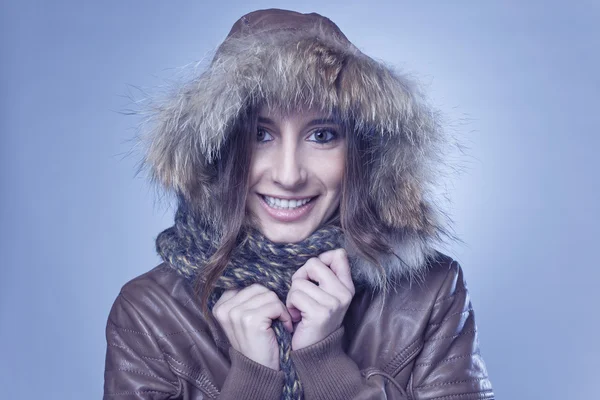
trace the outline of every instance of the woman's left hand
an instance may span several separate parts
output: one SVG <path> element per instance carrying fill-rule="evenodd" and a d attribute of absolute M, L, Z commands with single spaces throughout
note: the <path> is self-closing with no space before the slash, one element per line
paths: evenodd
<path fill-rule="evenodd" d="M 346 312 L 355 293 L 355 289 L 351 276 L 347 254 L 344 249 L 337 249 L 323 253 L 317 258 L 311 258 L 300 268 L 294 273 L 290 290 L 287 297 L 286 304 L 294 323 L 297 323 L 292 338 L 292 350 L 298 350 L 316 343 L 327 337 L 341 326 Z"/>

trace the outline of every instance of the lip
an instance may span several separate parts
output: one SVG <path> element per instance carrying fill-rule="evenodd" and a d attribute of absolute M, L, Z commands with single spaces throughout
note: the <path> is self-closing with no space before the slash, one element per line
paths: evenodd
<path fill-rule="evenodd" d="M 262 195 L 258 194 L 257 195 L 262 206 L 269 215 L 273 218 L 281 222 L 293 222 L 303 218 L 313 209 L 316 200 L 319 196 L 312 196 L 312 200 L 304 205 L 300 207 L 293 209 L 289 210 L 281 209 L 277 209 L 270 207 Z M 301 197 L 294 197 L 286 196 L 282 197 L 278 196 L 277 198 L 284 199 L 297 199 Z"/>
<path fill-rule="evenodd" d="M 264 196 L 280 199 L 291 200 L 298 200 L 311 198 L 316 198 L 317 196 L 284 196 L 265 194 L 259 194 L 261 197 Z"/>

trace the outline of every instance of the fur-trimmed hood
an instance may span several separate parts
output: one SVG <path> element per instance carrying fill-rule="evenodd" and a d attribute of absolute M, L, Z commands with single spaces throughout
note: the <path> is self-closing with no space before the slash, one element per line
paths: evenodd
<path fill-rule="evenodd" d="M 414 82 L 362 53 L 346 37 L 332 21 L 317 14 L 302 14 L 281 10 L 263 10 L 250 13 L 238 20 L 225 40 L 218 49 L 209 67 L 173 92 L 163 103 L 152 105 L 151 128 L 143 136 L 146 151 L 143 163 L 150 171 L 152 180 L 177 193 L 209 213 L 217 206 L 214 202 L 215 194 L 208 169 L 219 158 L 221 149 L 237 122 L 248 108 L 266 104 L 284 110 L 302 106 L 317 107 L 355 128 L 352 134 L 375 138 L 371 172 L 368 182 L 373 204 L 379 217 L 393 234 L 390 238 L 396 254 L 380 260 L 388 275 L 380 276 L 369 262 L 358 260 L 353 266 L 377 287 L 407 275 L 417 276 L 423 271 L 427 257 L 434 254 L 434 246 L 447 232 L 447 223 L 432 196 L 432 185 L 443 163 L 443 157 L 449 142 L 439 123 L 438 113 L 427 104 Z"/>

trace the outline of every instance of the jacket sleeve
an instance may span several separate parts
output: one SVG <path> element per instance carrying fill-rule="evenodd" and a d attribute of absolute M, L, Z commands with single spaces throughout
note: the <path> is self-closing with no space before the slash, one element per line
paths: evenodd
<path fill-rule="evenodd" d="M 136 308 L 121 293 L 115 301 L 109 315 L 106 330 L 107 348 L 104 377 L 104 399 L 172 399 L 177 398 L 179 391 L 179 381 L 169 367 L 155 337 Z"/>
<path fill-rule="evenodd" d="M 341 327 L 323 340 L 305 348 L 291 352 L 291 356 L 304 389 L 305 398 L 313 400 L 380 399 L 403 399 L 407 397 L 398 397 L 399 393 L 405 393 L 402 388 L 393 389 L 386 394 L 385 383 L 382 379 L 367 379 L 361 372 L 357 364 L 343 351 L 342 340 L 345 328 Z"/>
<path fill-rule="evenodd" d="M 300 378 L 307 399 L 331 400 L 338 399 L 371 399 L 456 400 L 493 399 L 494 396 L 484 363 L 479 351 L 473 312 L 461 270 L 457 263 L 453 263 L 440 289 L 432 310 L 432 314 L 426 333 L 422 349 L 417 357 L 408 387 L 403 389 L 393 377 L 378 370 L 371 373 L 367 370 L 361 371 L 358 366 L 343 350 L 341 343 L 344 331 L 342 327 L 320 342 L 306 348 L 292 352 L 292 357 Z"/>
<path fill-rule="evenodd" d="M 221 400 L 230 399 L 234 400 L 249 399 L 279 400 L 282 392 L 285 378 L 283 372 L 272 369 L 256 362 L 248 358 L 238 351 L 231 347 L 229 351 L 231 362 L 231 369 L 224 382 L 219 398 Z"/>
<path fill-rule="evenodd" d="M 180 399 L 185 397 L 186 387 L 170 367 L 159 345 L 159 341 L 142 314 L 122 291 L 115 301 L 109 315 L 106 329 L 107 349 L 105 369 L 104 399 Z M 231 367 L 218 398 L 220 400 L 238 400 L 244 398 L 269 399 L 278 400 L 281 396 L 284 380 L 284 372 L 276 371 L 255 362 L 230 347 Z"/>
<path fill-rule="evenodd" d="M 474 313 L 461 268 L 457 262 L 453 261 L 438 293 L 426 332 L 423 347 L 415 361 L 408 389 L 409 398 L 418 399 L 432 399 L 447 400 L 493 399 L 494 395 L 484 362 L 480 352 Z"/>

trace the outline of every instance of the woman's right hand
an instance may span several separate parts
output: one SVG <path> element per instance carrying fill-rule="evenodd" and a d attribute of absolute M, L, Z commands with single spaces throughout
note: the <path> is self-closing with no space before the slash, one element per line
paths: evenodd
<path fill-rule="evenodd" d="M 241 290 L 226 290 L 213 307 L 212 313 L 223 329 L 232 347 L 247 357 L 256 362 L 275 370 L 279 370 L 279 349 L 275 334 L 271 326 L 273 320 L 281 320 L 284 326 L 289 332 L 293 331 L 292 319 L 284 303 L 282 303 L 274 292 L 259 284 L 254 284 Z"/>

